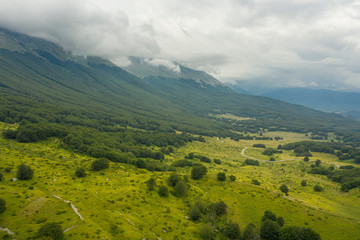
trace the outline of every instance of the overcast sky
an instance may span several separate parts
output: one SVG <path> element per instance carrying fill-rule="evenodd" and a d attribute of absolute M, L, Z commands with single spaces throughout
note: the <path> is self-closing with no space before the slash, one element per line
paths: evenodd
<path fill-rule="evenodd" d="M 98 55 L 109 59 L 118 64 L 125 64 L 125 56 L 138 56 L 170 59 L 197 69 L 205 70 L 222 81 L 232 82 L 239 81 L 241 86 L 251 84 L 263 87 L 311 87 L 337 89 L 360 89 L 360 1 L 342 0 L 222 0 L 215 1 L 201 0 L 38 0 L 0 0 L 0 26 L 54 41 L 77 54 L 86 55 Z"/>

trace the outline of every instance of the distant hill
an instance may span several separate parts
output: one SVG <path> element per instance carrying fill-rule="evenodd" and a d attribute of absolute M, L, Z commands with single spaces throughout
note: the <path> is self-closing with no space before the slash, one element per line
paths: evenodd
<path fill-rule="evenodd" d="M 327 90 L 308 89 L 302 88 L 287 88 L 285 89 L 279 89 L 263 94 L 265 96 L 284 101 L 305 106 L 328 111 L 347 113 L 348 111 L 353 116 L 360 112 L 360 93 L 348 92 L 343 92 Z"/>

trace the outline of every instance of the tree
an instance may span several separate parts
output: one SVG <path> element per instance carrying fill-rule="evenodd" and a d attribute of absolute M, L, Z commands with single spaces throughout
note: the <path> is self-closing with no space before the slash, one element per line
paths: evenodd
<path fill-rule="evenodd" d="M 181 181 L 181 177 L 176 173 L 172 173 L 167 180 L 168 184 L 168 185 L 173 187 L 177 185 L 176 184 L 180 181 Z"/>
<path fill-rule="evenodd" d="M 307 156 L 305 156 L 303 160 L 306 162 L 309 162 L 310 158 Z"/>
<path fill-rule="evenodd" d="M 188 187 L 187 186 L 183 181 L 180 181 L 175 185 L 174 190 L 172 193 L 173 195 L 177 197 L 181 197 L 185 195 L 186 195 L 187 191 L 188 191 Z"/>
<path fill-rule="evenodd" d="M 101 159 L 96 159 L 92 162 L 91 169 L 94 171 L 98 171 L 109 168 L 109 163 L 108 159 L 104 158 L 99 158 Z"/>
<path fill-rule="evenodd" d="M 205 225 L 204 225 L 200 232 L 200 237 L 204 240 L 211 240 L 215 239 L 216 234 L 215 233 L 214 228 L 210 223 Z"/>
<path fill-rule="evenodd" d="M 227 237 L 232 240 L 235 240 L 240 239 L 241 235 L 240 228 L 238 224 L 233 222 L 229 220 L 226 224 L 225 227 L 224 232 L 226 236 Z"/>
<path fill-rule="evenodd" d="M 0 214 L 4 212 L 6 208 L 6 201 L 4 199 L 0 198 Z"/>
<path fill-rule="evenodd" d="M 250 159 L 246 159 L 245 162 L 246 166 L 247 165 L 259 166 L 260 165 L 259 161 Z"/>
<path fill-rule="evenodd" d="M 218 202 L 209 204 L 208 208 L 208 212 L 212 212 L 216 214 L 216 216 L 221 216 L 227 214 L 227 210 L 228 206 L 222 201 L 220 201 Z"/>
<path fill-rule="evenodd" d="M 321 162 L 322 161 L 318 159 L 315 161 L 315 164 L 318 168 L 320 166 Z"/>
<path fill-rule="evenodd" d="M 266 210 L 264 213 L 264 214 L 261 221 L 263 222 L 264 221 L 267 219 L 274 221 L 276 221 L 277 218 L 275 214 L 269 210 Z"/>
<path fill-rule="evenodd" d="M 219 172 L 217 175 L 217 180 L 220 181 L 225 181 L 226 180 L 226 176 L 225 172 Z"/>
<path fill-rule="evenodd" d="M 23 164 L 22 164 L 18 166 L 17 174 L 17 178 L 20 180 L 27 180 L 32 179 L 34 172 L 34 170 L 30 168 L 30 167 Z"/>
<path fill-rule="evenodd" d="M 285 196 L 288 196 L 289 188 L 288 189 L 287 185 L 284 184 L 280 186 L 280 190 L 284 193 L 287 195 Z"/>
<path fill-rule="evenodd" d="M 79 168 L 75 171 L 75 175 L 80 178 L 87 176 L 86 175 L 85 169 L 83 168 Z"/>
<path fill-rule="evenodd" d="M 207 170 L 205 166 L 201 165 L 195 165 L 197 166 L 193 166 L 191 173 L 191 178 L 195 180 L 201 179 L 207 172 Z"/>
<path fill-rule="evenodd" d="M 306 180 L 302 180 L 301 182 L 301 186 L 304 186 L 302 187 L 307 186 L 307 181 Z"/>
<path fill-rule="evenodd" d="M 221 164 L 221 160 L 219 159 L 214 159 L 214 163 L 220 165 Z"/>
<path fill-rule="evenodd" d="M 259 186 L 260 184 L 260 182 L 256 179 L 252 179 L 252 184 L 257 185 Z"/>
<path fill-rule="evenodd" d="M 310 228 L 307 228 L 295 226 L 290 226 L 283 228 L 281 231 L 279 240 L 321 240 L 321 238 L 319 234 L 314 231 Z"/>
<path fill-rule="evenodd" d="M 277 222 L 273 221 L 269 219 L 267 219 L 261 223 L 260 232 L 260 236 L 265 239 L 270 240 L 277 240 L 279 237 L 280 231 L 280 227 Z"/>
<path fill-rule="evenodd" d="M 65 239 L 64 235 L 63 230 L 60 224 L 53 222 L 43 225 L 40 229 L 39 229 L 36 235 L 36 238 L 49 238 L 53 240 L 61 240 Z"/>
<path fill-rule="evenodd" d="M 204 211 L 204 207 L 202 203 L 201 202 L 197 202 L 190 208 L 189 215 L 189 216 L 191 220 L 196 221 L 200 219 L 201 217 L 202 212 Z"/>
<path fill-rule="evenodd" d="M 168 187 L 166 186 L 160 186 L 158 190 L 158 194 L 162 197 L 167 197 L 169 194 Z"/>
<path fill-rule="evenodd" d="M 318 184 L 314 186 L 313 189 L 314 191 L 319 192 L 323 191 L 323 188 L 319 185 Z"/>
<path fill-rule="evenodd" d="M 3 177 L 3 176 L 0 172 L 0 181 L 2 181 Z"/>
<path fill-rule="evenodd" d="M 247 225 L 244 231 L 243 238 L 243 240 L 260 240 L 260 237 L 259 232 L 255 225 L 252 223 L 251 223 Z"/>
<path fill-rule="evenodd" d="M 229 177 L 230 181 L 235 181 L 236 179 L 237 178 L 233 175 L 230 175 Z"/>
<path fill-rule="evenodd" d="M 147 184 L 148 191 L 149 190 L 154 190 L 156 186 L 156 179 L 152 177 L 146 182 Z"/>

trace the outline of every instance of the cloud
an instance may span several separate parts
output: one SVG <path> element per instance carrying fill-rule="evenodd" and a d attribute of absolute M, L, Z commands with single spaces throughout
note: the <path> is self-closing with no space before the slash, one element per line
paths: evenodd
<path fill-rule="evenodd" d="M 319 88 L 345 89 L 360 88 L 360 72 L 358 66 L 360 58 L 360 2 L 356 0 L 295 0 L 291 1 L 279 0 L 270 1 L 240 0 L 209 1 L 203 0 L 176 0 L 172 1 L 162 0 L 105 0 L 101 1 L 89 0 L 0 0 L 0 25 L 15 30 L 54 41 L 77 54 L 86 55 L 97 55 L 108 58 L 116 63 L 123 63 L 126 56 L 138 56 L 157 59 L 169 59 L 198 69 L 205 70 L 222 80 L 250 84 L 265 87 L 285 87 L 290 86 L 315 87 L 313 83 Z"/>
<path fill-rule="evenodd" d="M 148 64 L 158 67 L 162 66 L 176 73 L 181 73 L 181 70 L 179 65 L 172 62 L 173 61 L 162 59 L 149 59 L 145 58 L 144 61 L 145 62 Z"/>

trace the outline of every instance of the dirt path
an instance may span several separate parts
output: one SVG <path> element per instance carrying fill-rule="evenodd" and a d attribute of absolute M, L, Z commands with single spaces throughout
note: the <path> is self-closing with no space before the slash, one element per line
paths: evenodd
<path fill-rule="evenodd" d="M 8 233 L 10 235 L 12 235 L 14 240 L 16 240 L 16 238 L 15 235 L 16 237 L 15 233 L 13 233 L 10 229 L 6 228 L 4 228 L 0 227 L 0 231 L 4 231 Z"/>
<path fill-rule="evenodd" d="M 56 195 L 53 195 L 54 197 L 64 201 L 65 202 L 70 204 L 72 209 L 74 210 L 74 211 L 79 217 L 83 222 L 84 220 L 84 219 L 78 210 L 73 204 L 73 203 L 60 197 Z"/>
<path fill-rule="evenodd" d="M 294 161 L 300 161 L 303 159 L 287 159 L 272 161 L 265 160 L 259 159 L 249 156 L 245 155 L 245 151 L 249 148 L 245 146 L 241 153 L 241 155 L 247 158 L 255 160 L 262 162 L 276 163 L 277 162 Z M 326 162 L 326 163 L 334 165 L 338 168 L 341 166 L 335 163 L 330 162 Z"/>

